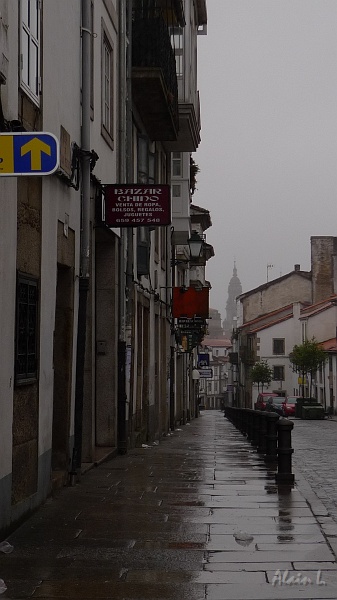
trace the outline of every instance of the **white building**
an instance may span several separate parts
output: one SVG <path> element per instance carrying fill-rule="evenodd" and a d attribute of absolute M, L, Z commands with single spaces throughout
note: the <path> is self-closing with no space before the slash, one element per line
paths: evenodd
<path fill-rule="evenodd" d="M 228 399 L 229 365 L 229 354 L 232 347 L 231 341 L 225 338 L 221 339 L 211 339 L 206 337 L 202 343 L 202 352 L 208 353 L 209 357 L 208 361 L 209 363 L 208 368 L 204 368 L 206 372 L 211 371 L 211 377 L 203 378 L 203 369 L 200 369 L 199 394 L 200 404 L 207 409 L 220 409 Z"/>
<path fill-rule="evenodd" d="M 158 0 L 150 3 L 127 0 L 74 0 L 64 3 L 41 0 L 0 0 L 0 133 L 8 133 L 7 143 L 16 132 L 51 132 L 60 142 L 60 167 L 54 174 L 42 176 L 31 158 L 31 175 L 0 176 L 1 219 L 0 224 L 0 332 L 4 351 L 0 365 L 0 529 L 1 533 L 41 503 L 54 487 L 68 483 L 86 465 L 146 440 L 154 440 L 192 414 L 188 385 L 190 364 L 186 357 L 178 360 L 171 319 L 173 277 L 191 279 L 173 260 L 175 243 L 186 245 L 192 229 L 190 212 L 191 190 L 190 158 L 200 142 L 200 119 L 197 83 L 197 34 L 206 32 L 206 0 Z M 171 184 L 171 177 L 178 188 L 173 189 L 173 225 L 179 239 L 172 237 L 171 226 L 114 228 L 106 226 L 103 200 L 107 184 Z M 178 400 L 177 360 L 182 362 L 183 401 Z M 179 46 L 171 46 L 178 35 Z M 7 166 L 2 159 L 0 171 Z"/>

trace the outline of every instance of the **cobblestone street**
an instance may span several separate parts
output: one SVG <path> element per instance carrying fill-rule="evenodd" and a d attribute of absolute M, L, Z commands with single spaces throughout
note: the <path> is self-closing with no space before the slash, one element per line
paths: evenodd
<path fill-rule="evenodd" d="M 293 462 L 295 469 L 299 470 L 302 475 L 310 485 L 317 496 L 322 502 L 334 520 L 337 521 L 337 420 L 332 419 L 316 420 L 305 420 L 295 419 L 292 435 L 292 444 L 294 449 Z"/>

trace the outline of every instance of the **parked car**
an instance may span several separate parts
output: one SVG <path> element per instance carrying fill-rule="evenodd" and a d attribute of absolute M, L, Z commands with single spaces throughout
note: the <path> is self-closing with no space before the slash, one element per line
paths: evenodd
<path fill-rule="evenodd" d="M 255 409 L 258 410 L 265 410 L 266 408 L 266 403 L 269 398 L 277 396 L 278 395 L 270 392 L 266 392 L 264 393 L 259 393 L 255 404 Z"/>
<path fill-rule="evenodd" d="M 291 416 L 295 416 L 297 399 L 301 397 L 302 396 L 287 396 L 283 404 L 283 415 L 286 417 Z"/>
<path fill-rule="evenodd" d="M 271 412 L 275 412 L 281 416 L 283 416 L 284 415 L 283 410 L 283 406 L 285 399 L 283 396 L 279 396 L 273 395 L 275 396 L 270 396 L 267 400 L 266 405 L 266 409 L 264 410 Z"/>

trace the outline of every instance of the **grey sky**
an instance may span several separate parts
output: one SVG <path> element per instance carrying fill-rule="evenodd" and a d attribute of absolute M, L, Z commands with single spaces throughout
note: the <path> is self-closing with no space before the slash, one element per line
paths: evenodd
<path fill-rule="evenodd" d="M 291 271 L 295 263 L 299 263 L 302 269 L 310 270 L 310 235 L 337 235 L 337 0 L 208 0 L 208 35 L 199 39 L 199 87 L 201 95 L 202 143 L 194 157 L 201 170 L 193 203 L 210 209 L 213 225 L 207 232 L 207 241 L 213 245 L 217 255 L 207 263 L 207 276 L 212 285 L 210 306 L 219 309 L 224 319 L 228 284 L 232 274 L 234 257 L 244 292 L 266 282 L 267 264 L 275 265 L 269 272 L 269 280 Z"/>

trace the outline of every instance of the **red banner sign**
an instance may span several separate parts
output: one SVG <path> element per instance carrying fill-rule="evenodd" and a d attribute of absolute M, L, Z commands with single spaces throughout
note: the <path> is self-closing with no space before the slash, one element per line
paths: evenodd
<path fill-rule="evenodd" d="M 191 318 L 196 317 L 201 317 L 205 319 L 209 318 L 209 288 L 205 287 L 199 290 L 193 287 L 186 288 L 174 287 L 173 290 L 173 300 L 172 313 L 174 318 L 185 317 Z"/>
<path fill-rule="evenodd" d="M 171 225 L 171 206 L 170 185 L 113 184 L 105 186 L 105 223 L 110 227 L 119 227 L 160 226 Z"/>

